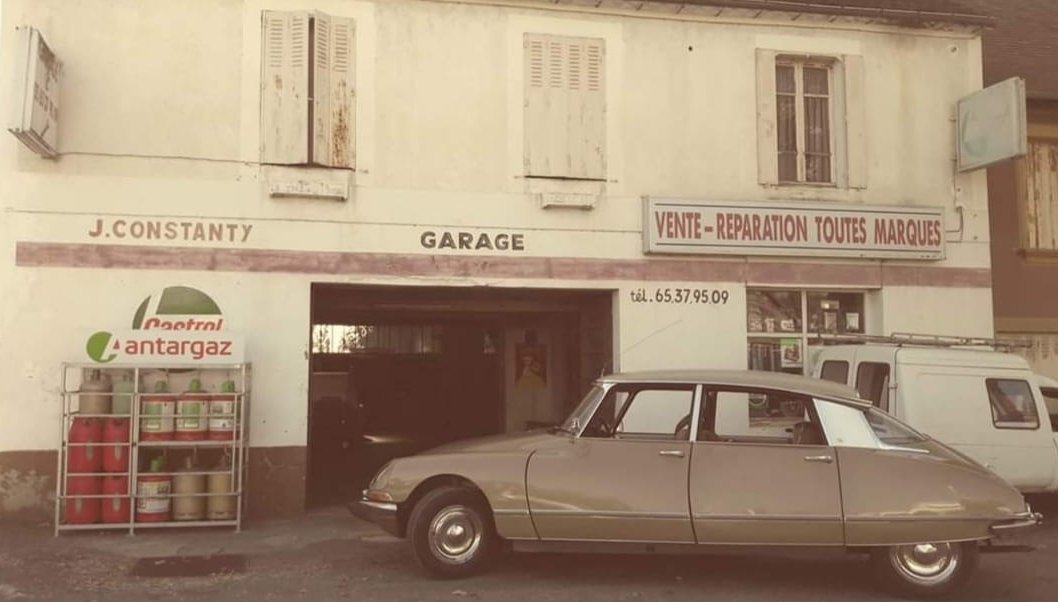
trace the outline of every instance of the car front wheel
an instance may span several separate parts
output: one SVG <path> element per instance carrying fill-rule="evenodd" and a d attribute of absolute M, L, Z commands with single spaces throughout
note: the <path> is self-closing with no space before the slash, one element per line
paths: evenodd
<path fill-rule="evenodd" d="M 875 574 L 885 586 L 901 595 L 922 598 L 932 598 L 944 596 L 954 592 L 964 584 L 977 565 L 979 551 L 977 542 L 945 542 L 890 546 L 874 550 L 872 556 Z"/>
<path fill-rule="evenodd" d="M 475 491 L 461 487 L 442 487 L 429 492 L 415 505 L 409 519 L 409 535 L 415 555 L 421 566 L 429 573 L 438 577 L 451 578 L 468 576 L 481 571 L 490 559 L 498 541 L 491 515 L 485 503 Z"/>

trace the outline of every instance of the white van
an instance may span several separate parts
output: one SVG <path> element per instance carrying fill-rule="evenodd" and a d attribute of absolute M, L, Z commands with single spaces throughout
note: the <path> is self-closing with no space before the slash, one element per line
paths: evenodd
<path fill-rule="evenodd" d="M 1025 359 L 1013 354 L 988 349 L 875 341 L 859 344 L 823 346 L 817 354 L 812 372 L 815 377 L 854 386 L 862 397 L 921 431 L 956 448 L 994 471 L 1023 492 L 1058 491 L 1058 435 L 1051 423 L 1058 423 L 1058 383 L 1034 373 Z M 1045 400 L 1043 390 L 1047 391 L 1052 400 Z"/>

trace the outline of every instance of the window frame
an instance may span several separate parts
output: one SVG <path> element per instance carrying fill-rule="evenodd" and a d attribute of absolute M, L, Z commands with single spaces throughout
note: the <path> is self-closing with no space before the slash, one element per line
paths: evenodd
<path fill-rule="evenodd" d="M 832 57 L 824 57 L 808 55 L 777 54 L 775 58 L 774 66 L 776 81 L 776 138 L 775 159 L 777 163 L 777 183 L 781 186 L 790 186 L 837 187 L 836 166 L 836 126 L 835 103 L 836 81 L 835 72 L 837 60 Z M 814 181 L 807 180 L 807 122 L 805 109 L 806 97 L 822 97 L 817 94 L 805 93 L 804 72 L 806 68 L 824 69 L 827 74 L 827 114 L 828 176 L 826 180 Z M 796 176 L 794 180 L 783 179 L 780 157 L 783 152 L 779 146 L 779 135 L 778 100 L 780 96 L 789 94 L 778 90 L 778 71 L 780 67 L 789 67 L 794 69 L 794 105 Z"/>
<path fill-rule="evenodd" d="M 781 446 L 810 445 L 820 447 L 830 447 L 830 440 L 826 434 L 815 407 L 816 398 L 811 395 L 778 389 L 763 387 L 716 384 L 704 384 L 702 388 L 698 424 L 693 425 L 692 442 L 698 444 L 707 444 L 716 443 L 732 445 Z M 821 444 L 795 444 L 792 439 L 793 425 L 804 420 L 800 419 L 791 420 L 791 427 L 785 431 L 791 432 L 790 440 L 780 440 L 774 437 L 763 437 L 759 440 L 745 440 L 731 439 L 716 430 L 716 424 L 719 405 L 719 397 L 720 393 L 732 393 L 761 394 L 782 397 L 795 397 L 802 405 L 802 411 L 808 414 L 808 422 L 814 423 L 819 428 L 825 442 Z M 712 433 L 720 439 L 714 440 L 699 438 L 703 430 Z M 747 413 L 750 408 L 747 403 Z"/>
<path fill-rule="evenodd" d="M 989 401 L 989 406 L 993 427 L 998 430 L 1010 430 L 1029 431 L 1040 430 L 1042 422 L 1030 382 L 1024 379 L 1010 378 L 985 378 L 986 395 Z M 1028 394 L 1028 401 L 1034 423 L 1026 422 L 1000 421 L 995 402 L 996 398 L 994 394 L 1003 393 L 999 386 L 1000 382 L 1022 383 Z M 1027 418 L 1030 414 L 1022 415 Z"/>
<path fill-rule="evenodd" d="M 1054 248 L 1042 247 L 1037 243 L 1033 244 L 1029 225 L 1030 207 L 1030 158 L 1034 144 L 1042 143 L 1056 146 L 1055 152 L 1058 153 L 1058 127 L 1049 127 L 1038 124 L 1029 124 L 1028 129 L 1028 154 L 1015 162 L 1015 171 L 1019 237 L 1018 244 L 1020 254 L 1029 258 L 1036 258 L 1051 262 L 1058 261 L 1058 241 Z M 1051 210 L 1053 218 L 1058 216 L 1058 186 L 1053 190 Z M 1038 211 L 1034 208 L 1032 213 L 1038 217 Z M 1058 226 L 1056 226 L 1056 237 L 1058 237 Z"/>

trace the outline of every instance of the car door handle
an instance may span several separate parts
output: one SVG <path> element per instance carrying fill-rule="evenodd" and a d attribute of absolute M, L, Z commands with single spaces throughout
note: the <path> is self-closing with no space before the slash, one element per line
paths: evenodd
<path fill-rule="evenodd" d="M 804 460 L 808 462 L 812 462 L 833 463 L 833 457 L 829 455 L 812 455 L 810 456 L 805 456 Z"/>
<path fill-rule="evenodd" d="M 680 457 L 685 457 L 685 452 L 681 450 L 663 450 L 659 451 L 659 455 L 663 456 Z"/>

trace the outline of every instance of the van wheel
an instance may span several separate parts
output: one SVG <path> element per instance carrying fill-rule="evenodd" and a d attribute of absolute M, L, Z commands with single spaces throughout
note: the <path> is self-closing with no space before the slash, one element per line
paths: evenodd
<path fill-rule="evenodd" d="M 498 538 L 488 506 L 478 493 L 465 487 L 442 487 L 428 492 L 415 506 L 409 518 L 409 535 L 414 553 L 419 563 L 426 572 L 436 577 L 451 578 L 470 576 L 484 569 L 498 546 Z"/>
<path fill-rule="evenodd" d="M 977 541 L 965 542 L 945 542 L 890 546 L 872 550 L 872 564 L 876 576 L 884 586 L 900 595 L 922 598 L 937 598 L 953 593 L 966 583 L 978 563 L 979 551 Z"/>

